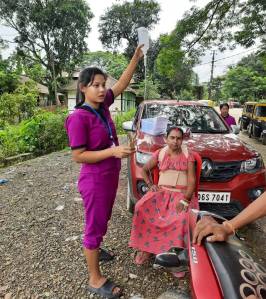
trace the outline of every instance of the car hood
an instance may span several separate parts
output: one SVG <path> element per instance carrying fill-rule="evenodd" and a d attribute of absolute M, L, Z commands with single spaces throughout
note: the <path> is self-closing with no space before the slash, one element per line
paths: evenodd
<path fill-rule="evenodd" d="M 184 140 L 184 144 L 187 144 L 188 148 L 199 153 L 202 158 L 208 158 L 215 161 L 221 162 L 228 161 L 233 161 L 246 160 L 254 157 L 258 155 L 255 149 L 246 143 L 241 140 L 237 135 L 233 134 L 213 134 L 191 133 L 189 137 Z M 137 143 L 138 150 L 144 152 L 153 152 L 158 149 L 165 145 L 164 136 L 152 136 L 141 132 L 138 136 Z"/>

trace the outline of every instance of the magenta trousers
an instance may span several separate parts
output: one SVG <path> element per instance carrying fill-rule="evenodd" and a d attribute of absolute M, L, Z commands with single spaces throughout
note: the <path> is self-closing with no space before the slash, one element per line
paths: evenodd
<path fill-rule="evenodd" d="M 95 249 L 99 248 L 105 234 L 106 234 L 108 222 L 111 217 L 112 210 L 117 190 L 119 178 L 119 173 L 118 169 L 113 171 L 106 171 L 99 173 L 92 173 L 80 174 L 78 185 L 78 188 L 83 200 L 84 210 L 84 229 L 83 246 L 88 249 Z"/>

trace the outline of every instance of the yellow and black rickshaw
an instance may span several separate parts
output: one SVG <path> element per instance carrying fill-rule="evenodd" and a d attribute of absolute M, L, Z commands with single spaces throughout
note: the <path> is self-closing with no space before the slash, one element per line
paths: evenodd
<path fill-rule="evenodd" d="M 244 105 L 242 113 L 242 115 L 239 120 L 240 124 L 240 130 L 247 130 L 249 124 L 253 114 L 254 108 L 257 103 L 258 102 L 246 102 Z"/>
<path fill-rule="evenodd" d="M 252 115 L 247 129 L 248 131 L 249 137 L 253 137 L 262 139 L 263 144 L 266 144 L 266 102 L 262 103 L 256 103 L 254 107 Z"/>

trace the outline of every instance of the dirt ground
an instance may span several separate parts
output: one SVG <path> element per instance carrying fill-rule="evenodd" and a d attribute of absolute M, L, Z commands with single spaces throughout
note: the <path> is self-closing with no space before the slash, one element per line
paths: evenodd
<path fill-rule="evenodd" d="M 17 164 L 0 170 L 0 178 L 5 178 L 9 180 L 8 184 L 0 185 L 0 285 L 0 298 L 57 298 L 98 298 L 95 296 L 90 296 L 86 288 L 87 282 L 87 272 L 81 244 L 83 225 L 83 214 L 82 203 L 79 195 L 76 191 L 76 183 L 79 167 L 70 161 L 70 151 L 62 151 Z M 153 270 L 150 265 L 143 267 L 136 266 L 132 262 L 133 251 L 127 247 L 131 223 L 131 214 L 126 211 L 126 161 L 123 161 L 123 166 L 117 198 L 108 234 L 104 242 L 104 246 L 116 253 L 115 261 L 101 265 L 104 273 L 118 283 L 124 288 L 124 298 L 139 298 L 154 299 L 167 290 L 187 290 L 188 284 L 186 279 L 179 281 L 167 273 L 157 270 Z"/>
<path fill-rule="evenodd" d="M 55 299 L 68 298 L 98 298 L 89 294 L 86 287 L 87 283 L 87 271 L 81 245 L 83 225 L 83 215 L 82 202 L 76 190 L 76 183 L 79 167 L 70 160 L 70 151 L 61 151 L 5 168 L 0 169 L 0 178 L 9 179 L 8 183 L 0 186 L 0 298 L 8 299 L 13 298 L 51 298 Z M 182 292 L 188 292 L 189 286 L 187 278 L 182 280 L 175 279 L 169 274 L 162 271 L 152 269 L 150 264 L 144 267 L 135 266 L 132 262 L 133 251 L 127 247 L 131 222 L 131 214 L 126 211 L 126 161 L 123 161 L 120 183 L 117 198 L 108 232 L 104 242 L 105 247 L 115 252 L 116 256 L 115 260 L 101 266 L 105 274 L 124 287 L 124 298 L 147 299 L 155 299 L 166 291 L 175 293 Z M 258 222 L 246 229 L 246 235 L 256 252 L 262 256 L 264 247 L 262 242 L 266 235 L 266 226 L 264 222 Z M 266 161 L 266 147 L 255 140 L 249 139 L 245 133 L 241 133 L 240 138 L 251 144 L 263 155 L 264 161 Z M 159 297 L 162 298 L 178 298 L 174 297 Z"/>

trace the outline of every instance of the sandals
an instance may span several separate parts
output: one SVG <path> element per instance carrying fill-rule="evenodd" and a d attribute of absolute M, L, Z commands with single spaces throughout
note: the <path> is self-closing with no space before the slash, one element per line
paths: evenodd
<path fill-rule="evenodd" d="M 152 254 L 148 252 L 142 251 L 138 251 L 136 254 L 134 261 L 135 264 L 138 265 L 142 265 L 149 261 L 150 257 L 151 259 Z"/>
<path fill-rule="evenodd" d="M 99 261 L 103 261 L 107 262 L 113 260 L 115 255 L 113 253 L 109 252 L 105 249 L 103 248 L 99 248 Z"/>
<path fill-rule="evenodd" d="M 118 288 L 120 287 L 111 281 L 112 280 L 107 279 L 104 284 L 100 287 L 99 288 L 95 288 L 90 286 L 88 286 L 89 292 L 102 296 L 103 298 L 114 299 L 120 298 L 122 296 L 122 292 L 121 290 L 117 293 L 113 293 L 113 291 L 117 286 Z"/>

